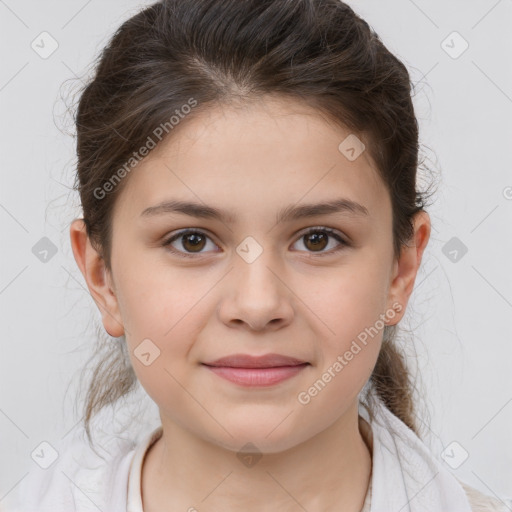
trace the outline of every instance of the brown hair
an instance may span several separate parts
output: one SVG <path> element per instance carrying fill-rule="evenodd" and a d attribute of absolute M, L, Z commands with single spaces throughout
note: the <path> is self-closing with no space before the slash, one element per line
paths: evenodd
<path fill-rule="evenodd" d="M 386 49 L 376 33 L 350 7 L 338 0 L 163 0 L 142 10 L 121 25 L 102 52 L 93 77 L 81 94 L 76 115 L 78 170 L 75 188 L 79 192 L 88 236 L 110 271 L 111 230 L 113 205 L 128 179 L 126 164 L 159 126 L 167 126 L 166 133 L 172 136 L 169 118 L 194 99 L 197 106 L 186 116 L 180 116 L 180 123 L 215 105 L 261 98 L 269 94 L 292 98 L 312 106 L 329 119 L 346 127 L 363 139 L 392 201 L 394 256 L 399 257 L 402 246 L 410 241 L 413 234 L 412 217 L 426 206 L 427 193 L 416 190 L 416 176 L 418 165 L 418 126 L 411 97 L 412 84 L 406 66 Z M 395 326 L 386 326 L 381 350 L 369 383 L 388 408 L 418 434 L 414 414 L 414 389 L 403 354 L 395 343 Z M 85 401 L 84 424 L 90 441 L 90 421 L 103 407 L 115 403 L 135 387 L 137 380 L 126 353 L 125 342 L 121 339 L 99 344 L 97 355 L 104 352 L 93 373 Z M 105 185 L 123 165 L 125 171 L 113 187 Z"/>

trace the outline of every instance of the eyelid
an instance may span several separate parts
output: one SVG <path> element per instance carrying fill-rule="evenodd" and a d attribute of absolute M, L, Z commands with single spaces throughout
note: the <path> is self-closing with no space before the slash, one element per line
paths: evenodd
<path fill-rule="evenodd" d="M 343 243 L 349 244 L 350 242 L 349 238 L 342 232 L 336 229 L 325 226 L 312 226 L 300 231 L 295 236 L 300 238 L 301 237 L 312 232 L 324 231 L 334 236 L 335 235 L 342 239 Z"/>

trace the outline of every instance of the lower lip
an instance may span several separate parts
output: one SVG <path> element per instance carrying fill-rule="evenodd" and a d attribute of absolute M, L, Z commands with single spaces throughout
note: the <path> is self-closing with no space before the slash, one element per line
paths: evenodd
<path fill-rule="evenodd" d="M 236 384 L 249 387 L 262 386 L 270 386 L 288 379 L 302 371 L 309 363 L 305 363 L 300 365 L 265 368 L 242 368 L 205 366 L 217 375 Z"/>

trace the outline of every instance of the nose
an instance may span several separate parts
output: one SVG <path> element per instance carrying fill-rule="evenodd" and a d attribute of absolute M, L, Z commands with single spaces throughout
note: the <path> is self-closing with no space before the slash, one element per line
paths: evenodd
<path fill-rule="evenodd" d="M 234 261 L 234 268 L 229 274 L 224 284 L 223 297 L 219 309 L 220 318 L 226 325 L 245 327 L 255 331 L 270 330 L 277 330 L 291 323 L 294 313 L 293 302 L 293 293 L 290 287 L 286 282 L 286 274 L 280 266 L 271 258 L 270 251 L 264 251 L 256 260 L 249 263 L 236 254 Z"/>

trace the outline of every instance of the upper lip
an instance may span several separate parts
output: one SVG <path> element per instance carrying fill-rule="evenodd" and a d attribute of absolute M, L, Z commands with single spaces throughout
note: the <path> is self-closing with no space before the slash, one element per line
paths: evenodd
<path fill-rule="evenodd" d="M 246 354 L 234 354 L 220 358 L 214 361 L 202 363 L 209 366 L 229 367 L 248 368 L 265 368 L 285 366 L 295 366 L 307 363 L 307 362 L 299 359 L 278 354 L 273 353 L 260 356 L 253 356 Z"/>

